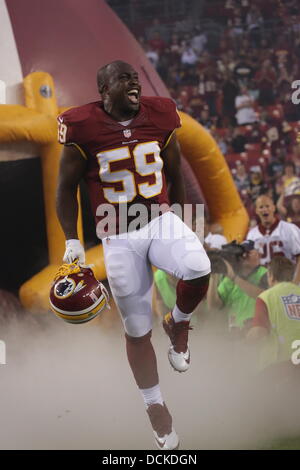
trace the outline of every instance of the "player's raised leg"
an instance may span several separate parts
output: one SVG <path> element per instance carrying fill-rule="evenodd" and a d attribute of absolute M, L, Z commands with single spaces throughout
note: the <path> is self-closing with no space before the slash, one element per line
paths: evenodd
<path fill-rule="evenodd" d="M 184 372 L 189 368 L 190 360 L 190 352 L 188 344 L 188 335 L 192 313 L 205 296 L 209 285 L 210 265 L 209 259 L 200 241 L 194 232 L 182 222 L 180 218 L 174 215 L 171 211 L 161 216 L 156 229 L 157 231 L 151 243 L 149 251 L 149 258 L 152 264 L 174 276 L 179 278 L 176 291 L 177 299 L 173 311 L 166 315 L 163 321 L 163 327 L 170 339 L 171 343 L 168 353 L 169 360 L 173 368 L 180 372 Z"/>
<path fill-rule="evenodd" d="M 121 315 L 125 331 L 127 357 L 137 385 L 141 392 L 154 433 L 156 443 L 159 448 L 169 450 L 177 448 L 179 443 L 178 437 L 172 425 L 172 418 L 163 400 L 159 384 L 156 356 L 151 342 L 152 324 L 151 292 L 153 277 L 150 263 L 134 251 L 126 239 L 117 239 L 111 238 L 103 241 L 106 269 L 109 282 L 112 293 Z"/>

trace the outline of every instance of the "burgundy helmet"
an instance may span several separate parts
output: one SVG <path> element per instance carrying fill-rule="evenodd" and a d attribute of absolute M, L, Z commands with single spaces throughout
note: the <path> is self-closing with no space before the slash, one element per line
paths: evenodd
<path fill-rule="evenodd" d="M 96 317 L 106 306 L 109 308 L 109 295 L 103 284 L 96 279 L 92 270 L 88 267 L 80 267 L 76 261 L 74 263 L 62 265 L 55 277 L 51 287 L 49 300 L 51 308 L 57 316 L 70 323 L 84 323 Z"/>

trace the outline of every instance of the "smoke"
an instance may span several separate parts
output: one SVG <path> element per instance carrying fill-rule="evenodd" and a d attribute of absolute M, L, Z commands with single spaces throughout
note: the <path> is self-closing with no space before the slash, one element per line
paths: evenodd
<path fill-rule="evenodd" d="M 152 432 L 141 396 L 136 386 L 127 362 L 123 333 L 120 322 L 115 313 L 106 310 L 101 318 L 84 325 L 68 325 L 51 314 L 17 316 L 1 326 L 0 339 L 5 341 L 7 350 L 7 365 L 0 365 L 0 449 L 155 449 Z M 220 326 L 207 322 L 198 322 L 190 334 L 190 341 L 192 364 L 190 370 L 183 374 L 175 373 L 168 364 L 167 353 L 168 340 L 156 320 L 153 330 L 153 342 L 157 355 L 160 379 L 163 396 L 173 417 L 175 428 L 181 439 L 181 449 L 245 449 L 260 448 L 270 445 L 274 439 L 300 435 L 300 415 L 297 403 L 297 390 L 282 383 L 258 379 L 253 366 L 253 354 L 242 343 L 229 339 Z"/>

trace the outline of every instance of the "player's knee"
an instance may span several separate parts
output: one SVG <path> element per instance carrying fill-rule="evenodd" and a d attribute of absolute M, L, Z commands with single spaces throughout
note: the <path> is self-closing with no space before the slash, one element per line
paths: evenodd
<path fill-rule="evenodd" d="M 209 259 L 207 255 L 204 250 L 194 252 L 187 255 L 185 259 L 185 271 L 183 279 L 186 280 L 191 280 L 200 279 L 204 277 L 210 273 L 211 269 L 211 264 Z"/>
<path fill-rule="evenodd" d="M 151 330 L 142 336 L 136 337 L 131 336 L 126 333 L 125 332 L 126 341 L 131 342 L 129 343 L 137 345 L 139 344 L 143 344 L 149 341 L 150 341 L 152 334 L 152 330 Z"/>
<path fill-rule="evenodd" d="M 126 334 L 132 337 L 138 338 L 144 336 L 149 333 L 152 329 L 152 321 L 151 312 L 148 314 L 141 314 L 131 315 L 124 319 L 124 326 Z"/>

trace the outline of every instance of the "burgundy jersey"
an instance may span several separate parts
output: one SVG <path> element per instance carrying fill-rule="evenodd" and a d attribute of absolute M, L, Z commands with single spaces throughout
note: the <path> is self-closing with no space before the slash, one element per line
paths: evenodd
<path fill-rule="evenodd" d="M 59 142 L 66 145 L 75 145 L 87 161 L 87 167 L 85 177 L 88 186 L 89 194 L 95 219 L 97 225 L 107 217 L 107 210 L 114 208 L 116 228 L 114 233 L 120 233 L 127 230 L 120 222 L 120 207 L 126 207 L 127 213 L 133 217 L 138 215 L 130 212 L 130 207 L 134 204 L 143 204 L 147 209 L 147 217 L 149 222 L 152 205 L 169 204 L 165 176 L 163 172 L 163 160 L 160 154 L 167 142 L 174 129 L 180 127 L 180 119 L 173 101 L 169 98 L 153 97 L 141 97 L 139 113 L 126 125 L 117 122 L 104 111 L 102 102 L 98 101 L 68 110 L 58 117 L 59 129 Z M 100 230 L 101 236 L 109 235 Z"/>

